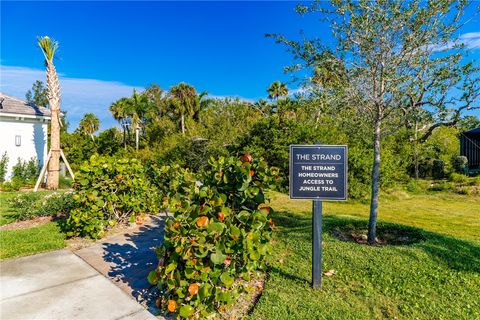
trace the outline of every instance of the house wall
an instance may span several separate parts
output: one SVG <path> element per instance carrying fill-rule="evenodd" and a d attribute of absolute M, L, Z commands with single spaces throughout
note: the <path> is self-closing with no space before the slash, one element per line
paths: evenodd
<path fill-rule="evenodd" d="M 460 155 L 467 157 L 469 169 L 473 170 L 474 169 L 480 169 L 480 134 L 476 133 L 468 134 L 470 133 L 462 133 L 460 137 Z"/>
<path fill-rule="evenodd" d="M 6 180 L 10 180 L 12 175 L 12 167 L 18 162 L 18 158 L 28 161 L 33 157 L 37 159 L 40 167 L 41 167 L 46 159 L 47 154 L 48 128 L 47 120 L 39 117 L 35 118 L 24 118 L 0 117 L 0 118 L 0 156 L 2 156 L 6 151 L 9 159 Z M 16 136 L 20 136 L 20 146 L 16 146 Z"/>

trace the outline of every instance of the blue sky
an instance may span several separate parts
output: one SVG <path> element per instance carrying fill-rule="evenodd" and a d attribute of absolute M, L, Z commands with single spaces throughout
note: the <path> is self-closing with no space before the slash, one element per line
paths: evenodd
<path fill-rule="evenodd" d="M 291 76 L 283 74 L 283 67 L 291 63 L 291 56 L 271 39 L 263 37 L 265 33 L 281 33 L 291 38 L 298 38 L 300 29 L 308 35 L 325 36 L 327 41 L 330 33 L 326 25 L 319 23 L 314 16 L 301 17 L 294 12 L 295 2 L 163 2 L 156 1 L 142 2 L 107 2 L 103 1 L 75 2 L 45 2 L 1 1 L 1 91 L 23 98 L 26 91 L 36 79 L 44 80 L 43 56 L 36 44 L 36 36 L 48 35 L 61 42 L 56 65 L 61 77 L 63 93 L 63 107 L 66 111 L 73 130 L 84 112 L 93 112 L 99 115 L 103 129 L 115 124 L 107 111 L 110 103 L 123 96 L 130 95 L 134 87 L 141 88 L 157 82 L 164 90 L 181 81 L 193 84 L 200 91 L 207 90 L 211 96 L 236 96 L 249 99 L 257 99 L 266 96 L 266 87 L 274 80 L 289 81 Z M 463 28 L 462 33 L 478 32 L 470 42 L 480 47 L 480 24 L 477 16 Z M 478 56 L 479 49 L 474 49 L 474 56 Z"/>

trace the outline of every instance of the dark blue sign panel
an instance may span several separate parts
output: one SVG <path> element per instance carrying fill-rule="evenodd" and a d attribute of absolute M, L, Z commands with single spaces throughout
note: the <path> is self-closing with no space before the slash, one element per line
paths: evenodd
<path fill-rule="evenodd" d="M 347 146 L 341 145 L 290 145 L 290 199 L 297 199 L 334 200 L 347 200 Z"/>

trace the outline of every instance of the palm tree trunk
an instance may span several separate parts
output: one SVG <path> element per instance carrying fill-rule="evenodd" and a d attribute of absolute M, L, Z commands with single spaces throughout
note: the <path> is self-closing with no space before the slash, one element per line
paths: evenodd
<path fill-rule="evenodd" d="M 283 110 L 280 109 L 280 106 L 278 102 L 279 102 L 279 98 L 278 96 L 275 98 L 276 102 L 277 112 L 279 120 L 279 124 L 283 123 L 282 122 L 282 114 Z"/>
<path fill-rule="evenodd" d="M 139 129 L 140 128 L 136 127 L 135 131 L 136 137 L 135 135 L 136 150 L 140 149 L 139 148 Z"/>
<path fill-rule="evenodd" d="M 51 132 L 50 141 L 51 157 L 49 161 L 46 188 L 52 190 L 57 189 L 59 185 L 60 148 L 60 88 L 56 71 L 53 63 L 47 61 L 47 83 L 49 103 L 51 112 Z"/>
<path fill-rule="evenodd" d="M 376 243 L 376 231 L 378 211 L 379 197 L 379 189 L 380 167 L 380 150 L 381 128 L 381 124 L 380 115 L 377 116 L 374 127 L 374 157 L 372 169 L 372 190 L 371 199 L 370 214 L 368 226 L 368 243 L 372 245 Z"/>
<path fill-rule="evenodd" d="M 181 126 L 182 134 L 185 135 L 185 123 L 184 118 L 184 114 L 182 111 L 181 118 Z"/>

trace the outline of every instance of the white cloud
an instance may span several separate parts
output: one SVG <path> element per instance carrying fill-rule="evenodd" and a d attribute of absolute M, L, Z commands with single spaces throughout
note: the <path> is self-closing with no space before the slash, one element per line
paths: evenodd
<path fill-rule="evenodd" d="M 443 45 L 440 45 L 433 47 L 433 51 L 436 52 L 443 51 L 445 50 L 454 48 L 456 44 L 462 44 L 466 47 L 464 48 L 470 50 L 479 49 L 480 47 L 480 32 L 472 32 L 468 33 L 462 34 L 458 37 L 458 41 L 457 43 L 450 41 Z"/>
<path fill-rule="evenodd" d="M 111 103 L 122 97 L 131 95 L 133 91 L 134 87 L 119 82 L 96 80 L 97 79 L 72 78 L 59 74 L 59 78 L 62 91 L 62 110 L 67 110 L 67 119 L 70 123 L 70 131 L 73 131 L 77 126 L 79 121 L 84 114 L 88 112 L 94 113 L 100 120 L 102 130 L 110 127 L 116 124 L 108 109 Z M 0 91 L 6 94 L 17 97 L 21 99 L 25 99 L 25 94 L 36 80 L 41 80 L 45 82 L 45 71 L 36 69 L 14 66 L 4 66 L 0 65 Z"/>
<path fill-rule="evenodd" d="M 465 44 L 465 46 L 469 49 L 476 49 L 480 48 L 480 32 L 469 32 L 471 33 L 466 33 L 461 35 L 460 37 L 460 41 Z"/>

